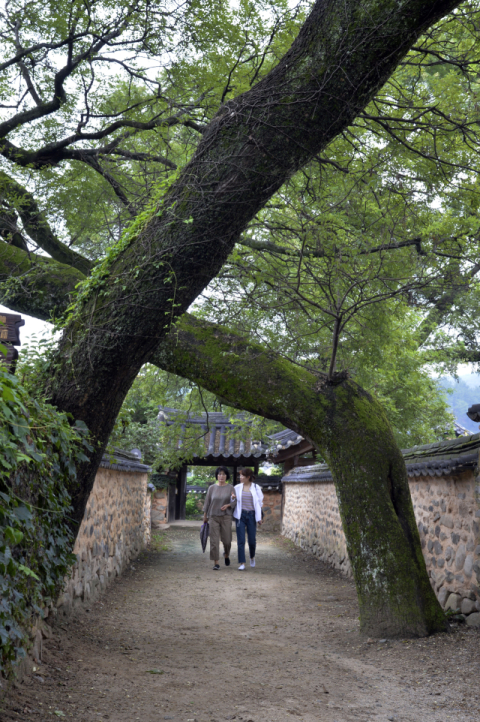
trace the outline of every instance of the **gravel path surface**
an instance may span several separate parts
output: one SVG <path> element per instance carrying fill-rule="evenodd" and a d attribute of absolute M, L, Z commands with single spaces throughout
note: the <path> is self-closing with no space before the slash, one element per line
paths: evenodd
<path fill-rule="evenodd" d="M 197 529 L 172 527 L 88 610 L 76 619 L 56 627 L 52 638 L 44 643 L 44 660 L 35 675 L 10 692 L 0 706 L 0 721 L 70 719 L 80 722 L 108 719 L 114 722 L 206 721 L 281 722 L 298 719 L 307 722 L 480 722 L 480 631 L 456 627 L 452 632 L 427 639 L 374 643 L 359 636 L 357 604 L 354 585 L 277 535 L 260 533 L 256 568 L 237 571 L 235 543 L 232 552 L 232 565 L 214 573 L 207 554 L 201 553 Z"/>

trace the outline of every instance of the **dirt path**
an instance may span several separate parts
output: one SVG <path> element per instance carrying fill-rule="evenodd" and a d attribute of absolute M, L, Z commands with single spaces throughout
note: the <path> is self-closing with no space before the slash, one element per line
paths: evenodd
<path fill-rule="evenodd" d="M 107 594 L 79 619 L 56 628 L 54 637 L 44 644 L 44 662 L 35 675 L 10 693 L 0 706 L 0 720 L 51 720 L 65 717 L 80 722 L 108 719 L 114 722 L 137 722 L 234 720 L 260 722 L 283 722 L 288 719 L 309 722 L 468 722 L 480 720 L 480 632 L 463 629 L 425 640 L 367 643 L 358 633 L 358 614 L 354 586 L 283 539 L 267 534 L 260 535 L 256 569 L 239 572 L 236 564 L 213 573 L 208 556 L 200 553 L 197 529 L 170 528 L 164 535 L 170 550 L 149 550 L 111 587 Z"/>

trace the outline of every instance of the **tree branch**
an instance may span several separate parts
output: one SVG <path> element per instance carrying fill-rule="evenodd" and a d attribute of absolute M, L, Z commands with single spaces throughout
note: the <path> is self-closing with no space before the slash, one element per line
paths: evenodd
<path fill-rule="evenodd" d="M 0 204 L 0 236 L 5 242 L 25 251 L 28 251 L 28 247 L 26 242 L 19 230 L 17 224 L 18 216 L 8 203 L 5 203 L 3 209 L 1 203 Z M 1 201 L 1 193 L 0 195 L 0 201 Z"/>
<path fill-rule="evenodd" d="M 61 263 L 75 268 L 84 274 L 89 274 L 93 264 L 88 260 L 60 241 L 53 232 L 45 216 L 39 209 L 34 196 L 5 172 L 0 170 L 0 198 L 4 197 L 18 212 L 22 220 L 25 230 L 34 242 L 54 259 Z"/>
<path fill-rule="evenodd" d="M 24 58 L 33 55 L 40 50 L 57 50 L 68 45 L 71 41 L 76 42 L 88 36 L 90 32 L 86 31 L 75 35 L 70 36 L 56 43 L 51 43 L 45 42 L 36 44 L 18 51 L 17 54 L 8 60 L 0 64 L 0 72 L 16 64 Z"/>
<path fill-rule="evenodd" d="M 2 134 L 2 127 L 0 123 L 0 154 L 9 160 L 23 167 L 29 166 L 38 169 L 45 167 L 53 167 L 66 160 L 76 160 L 87 162 L 88 157 L 106 153 L 127 137 L 131 137 L 138 132 L 152 130 L 159 127 L 171 127 L 175 125 L 182 125 L 193 129 L 201 134 L 206 128 L 190 119 L 182 120 L 182 116 L 194 108 L 194 104 L 167 118 L 155 116 L 151 121 L 145 122 L 123 119 L 113 122 L 103 129 L 86 133 L 78 128 L 76 132 L 60 141 L 48 144 L 39 149 L 33 151 L 18 147 L 6 138 L 9 129 Z M 70 149 L 71 146 L 80 141 L 90 141 L 101 140 L 124 128 L 131 128 L 132 132 L 124 134 L 121 138 L 115 138 L 110 145 L 98 148 L 88 148 Z M 41 107 L 45 109 L 48 105 L 48 110 L 23 121 L 16 124 L 24 124 L 43 115 L 51 114 L 60 107 L 60 103 L 54 106 L 47 103 Z M 208 91 L 199 96 L 197 103 L 206 95 Z M 41 109 L 32 109 L 33 115 Z"/>
<path fill-rule="evenodd" d="M 133 216 L 135 212 L 135 207 L 129 200 L 122 188 L 121 184 L 105 169 L 101 165 L 93 155 L 89 155 L 84 158 L 84 160 L 87 164 L 107 181 L 112 188 L 115 194 L 129 214 Z"/>
<path fill-rule="evenodd" d="M 4 243 L 0 243 L 0 301 L 5 305 L 20 313 L 25 313 L 41 320 L 51 320 L 56 315 L 61 315 L 66 309 L 78 283 L 85 279 L 84 275 L 76 269 L 60 263 L 52 259 L 34 254 Z"/>
<path fill-rule="evenodd" d="M 243 246 L 259 251 L 263 251 L 282 255 L 300 257 L 313 257 L 322 258 L 326 256 L 324 250 L 317 250 L 289 248 L 279 245 L 269 241 L 259 241 L 250 238 L 242 237 L 237 242 L 237 244 Z M 415 246 L 419 255 L 427 255 L 421 246 L 422 241 L 420 237 L 408 240 L 389 244 L 382 244 L 367 250 L 360 251 L 356 254 L 352 254 L 352 257 L 358 255 L 368 255 L 381 252 Z M 342 255 L 349 257 L 348 252 Z"/>
<path fill-rule="evenodd" d="M 27 86 L 29 92 L 32 98 L 37 106 L 41 106 L 43 102 L 38 93 L 31 78 L 23 59 L 18 59 L 18 66 Z M 18 20 L 14 27 L 15 37 L 15 43 L 17 51 L 22 52 L 23 49 L 20 42 L 19 35 L 19 31 L 20 23 Z"/>
<path fill-rule="evenodd" d="M 0 124 L 0 138 L 3 138 L 18 127 L 29 123 L 56 112 L 66 100 L 66 94 L 64 88 L 65 81 L 84 60 L 97 53 L 107 42 L 120 34 L 124 28 L 119 28 L 100 39 L 87 50 L 73 58 L 69 50 L 67 64 L 57 72 L 54 77 L 54 90 L 52 100 L 25 111 L 16 114 L 9 119 Z M 69 39 L 67 43 L 67 47 L 71 48 L 73 44 L 73 40 Z"/>
<path fill-rule="evenodd" d="M 116 150 L 104 151 L 102 150 L 97 153 L 100 155 L 106 154 L 111 155 L 117 155 L 124 158 L 129 159 L 150 162 L 160 163 L 173 170 L 177 170 L 177 165 L 168 159 L 161 156 L 155 156 L 147 153 L 133 152 L 121 149 L 114 149 Z"/>

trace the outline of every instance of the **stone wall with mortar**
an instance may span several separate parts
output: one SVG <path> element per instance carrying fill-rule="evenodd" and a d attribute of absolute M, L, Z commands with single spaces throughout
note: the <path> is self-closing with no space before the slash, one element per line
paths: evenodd
<path fill-rule="evenodd" d="M 429 576 L 440 602 L 444 608 L 459 609 L 464 614 L 472 616 L 466 619 L 468 623 L 480 622 L 480 478 L 476 478 L 472 471 L 440 477 L 427 477 L 409 480 L 416 519 L 420 534 L 421 542 Z"/>
<path fill-rule="evenodd" d="M 151 500 L 151 529 L 160 529 L 168 522 L 168 489 L 159 489 L 153 492 Z"/>
<path fill-rule="evenodd" d="M 473 470 L 447 476 L 429 476 L 408 479 L 423 551 L 430 580 L 439 600 L 443 607 L 458 610 L 467 615 L 467 624 L 480 625 L 480 477 L 475 478 Z M 338 502 L 333 481 L 288 481 L 288 477 L 283 478 L 285 496 L 282 534 L 350 577 L 352 572 L 338 508 Z"/>
<path fill-rule="evenodd" d="M 339 512 L 337 496 L 333 481 L 323 482 L 289 482 L 285 476 L 283 480 L 284 497 L 284 504 L 282 528 L 282 534 L 340 571 L 347 576 L 351 576 L 352 572 L 346 548 L 346 541 Z"/>
<path fill-rule="evenodd" d="M 138 453 L 115 450 L 113 454 L 106 454 L 97 473 L 73 551 L 77 557 L 72 577 L 66 581 L 64 592 L 57 601 L 57 606 L 45 607 L 42 611 L 42 617 L 36 616 L 29 631 L 30 639 L 26 655 L 19 663 L 15 670 L 15 677 L 19 681 L 33 672 L 36 664 L 41 663 L 43 639 L 51 637 L 54 621 L 69 615 L 80 607 L 88 604 L 105 589 L 113 578 L 120 573 L 130 559 L 134 558 L 150 540 L 151 531 L 150 510 L 151 495 L 147 488 L 149 467 L 140 462 Z M 0 682 L 0 700 L 9 686 Z"/>
<path fill-rule="evenodd" d="M 263 520 L 262 529 L 266 531 L 280 531 L 282 524 L 282 493 L 275 489 L 271 490 L 262 489 L 264 493 L 263 506 L 264 518 Z"/>
<path fill-rule="evenodd" d="M 147 487 L 147 492 L 145 497 L 143 517 L 143 545 L 146 546 L 151 542 L 151 530 L 152 526 L 151 524 L 152 502 L 152 494 Z"/>
<path fill-rule="evenodd" d="M 150 540 L 151 529 L 150 516 L 150 505 L 151 495 L 147 488 L 148 468 L 138 463 L 140 469 L 130 468 L 120 468 L 107 462 L 98 470 L 73 551 L 77 558 L 72 576 L 67 582 L 63 593 L 57 603 L 58 614 L 62 616 L 68 615 L 76 608 L 89 602 L 105 590 L 111 580 L 121 572 L 131 559 L 136 557 Z"/>

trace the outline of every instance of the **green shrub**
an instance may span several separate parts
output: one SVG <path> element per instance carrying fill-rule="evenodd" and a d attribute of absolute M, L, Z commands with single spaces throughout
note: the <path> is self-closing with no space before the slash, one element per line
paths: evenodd
<path fill-rule="evenodd" d="M 71 424 L 69 418 L 44 401 L 33 399 L 17 379 L 0 362 L 0 639 L 0 673 L 8 675 L 17 661 L 26 654 L 30 628 L 35 616 L 56 599 L 75 560 L 72 550 L 74 539 L 68 525 L 68 515 L 71 508 L 69 491 L 76 481 L 76 463 L 87 458 L 83 452 L 91 449 L 87 441 L 87 428 L 80 422 Z"/>
<path fill-rule="evenodd" d="M 200 498 L 201 500 L 201 495 L 194 493 L 196 492 L 191 492 L 187 494 L 186 505 L 186 519 L 192 519 L 199 518 L 201 514 L 198 508 L 198 502 Z"/>

